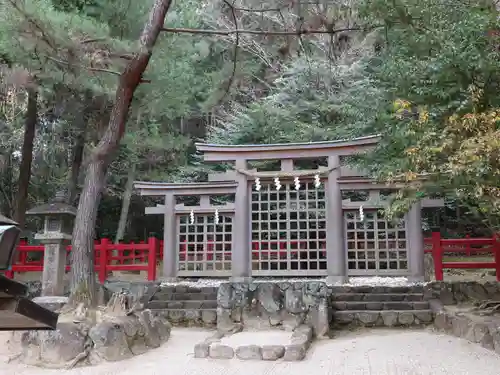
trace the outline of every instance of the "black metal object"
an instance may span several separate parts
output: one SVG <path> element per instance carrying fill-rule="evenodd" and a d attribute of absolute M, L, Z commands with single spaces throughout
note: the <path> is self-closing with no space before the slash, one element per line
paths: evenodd
<path fill-rule="evenodd" d="M 12 262 L 13 252 L 14 254 L 20 235 L 21 231 L 18 226 L 16 222 L 0 214 L 0 270 L 4 271 L 9 269 Z"/>
<path fill-rule="evenodd" d="M 0 331 L 29 330 L 53 330 L 56 328 L 59 314 L 45 308 L 33 302 L 26 297 L 28 288 L 23 284 L 9 279 L 0 274 Z"/>
<path fill-rule="evenodd" d="M 27 297 L 28 291 L 28 286 L 10 279 L 0 274 L 0 331 L 31 330 L 52 330 L 56 329 L 59 314 L 45 308 L 33 302 Z M 0 214 L 0 270 L 5 270 L 10 267 L 12 260 L 12 255 L 16 248 L 20 233 L 20 230 L 16 222 Z"/>

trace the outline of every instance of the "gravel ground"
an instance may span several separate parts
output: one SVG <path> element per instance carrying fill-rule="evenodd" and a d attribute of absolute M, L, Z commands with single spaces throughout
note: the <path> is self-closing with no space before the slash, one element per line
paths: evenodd
<path fill-rule="evenodd" d="M 164 375 L 165 373 L 179 375 L 299 375 L 307 374 L 356 375 L 490 375 L 499 373 L 500 363 L 500 356 L 460 339 L 425 331 L 362 331 L 343 334 L 339 337 L 314 343 L 305 361 L 295 363 L 279 362 L 246 362 L 235 359 L 227 360 L 193 359 L 193 346 L 209 335 L 207 331 L 184 329 L 174 329 L 171 340 L 160 348 L 129 360 L 116 363 L 108 363 L 95 367 L 79 368 L 68 371 L 47 370 L 12 364 L 2 364 L 0 374 L 19 375 L 54 375 L 58 374 L 75 375 Z"/>
<path fill-rule="evenodd" d="M 420 284 L 425 284 L 421 283 L 409 282 L 406 277 L 354 277 L 349 278 L 348 282 L 343 284 L 338 283 L 333 285 L 358 286 L 362 285 L 373 286 L 402 286 Z M 200 279 L 196 280 L 184 280 L 177 282 L 164 282 L 161 284 L 165 286 L 172 285 L 184 285 L 194 287 L 217 287 L 222 283 L 228 282 L 227 280 L 213 279 Z M 323 278 L 287 278 L 283 279 L 259 278 L 251 281 L 255 283 L 266 283 L 270 282 L 274 283 L 279 282 L 304 282 L 319 281 L 324 282 L 327 280 Z"/>

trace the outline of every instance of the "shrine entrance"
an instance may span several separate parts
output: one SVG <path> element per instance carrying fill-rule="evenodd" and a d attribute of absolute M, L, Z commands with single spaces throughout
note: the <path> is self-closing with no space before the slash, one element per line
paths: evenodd
<path fill-rule="evenodd" d="M 264 181 L 261 189 L 252 191 L 251 199 L 252 253 L 252 274 L 258 276 L 267 276 L 283 274 L 314 275 L 326 274 L 326 203 L 324 186 L 320 183 L 316 187 L 313 181 L 299 182 L 298 190 L 294 181 L 286 180 L 280 183 L 280 189 L 276 191 L 276 184 L 271 181 Z"/>
<path fill-rule="evenodd" d="M 235 280 L 263 276 L 303 276 L 326 277 L 328 282 L 345 282 L 348 276 L 406 276 L 415 280 L 424 280 L 424 250 L 421 226 L 421 206 L 442 206 L 441 200 L 423 200 L 414 205 L 405 217 L 395 222 L 388 221 L 381 211 L 387 204 L 382 192 L 389 189 L 393 192 L 400 187 L 376 183 L 359 171 L 342 164 L 341 158 L 363 152 L 377 145 L 378 136 L 328 142 L 263 145 L 221 145 L 197 144 L 198 151 L 204 153 L 205 162 L 233 163 L 233 168 L 224 173 L 209 174 L 208 182 L 180 184 L 138 182 L 134 185 L 142 195 L 165 196 L 165 204 L 148 208 L 146 213 L 162 214 L 165 221 L 163 271 L 163 278 L 188 277 L 231 277 Z M 276 170 L 264 171 L 248 167 L 251 162 L 279 160 Z M 199 203 L 188 207 L 175 200 L 183 196 L 197 197 Z M 309 169 L 298 168 L 304 160 Z M 326 165 L 319 165 L 318 159 L 324 159 Z M 224 199 L 215 199 L 223 194 Z"/>

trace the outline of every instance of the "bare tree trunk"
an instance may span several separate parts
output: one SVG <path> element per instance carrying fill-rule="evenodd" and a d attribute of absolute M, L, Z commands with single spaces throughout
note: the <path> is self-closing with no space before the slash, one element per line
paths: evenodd
<path fill-rule="evenodd" d="M 128 216 L 129 210 L 133 189 L 133 184 L 135 176 L 136 167 L 136 163 L 133 163 L 127 177 L 127 180 L 124 193 L 123 194 L 123 198 L 120 216 L 119 220 L 118 227 L 115 239 L 115 243 L 117 243 L 123 239 L 125 232 Z"/>
<path fill-rule="evenodd" d="M 87 169 L 85 182 L 80 198 L 73 232 L 72 247 L 72 262 L 70 292 L 70 296 L 72 304 L 83 303 L 89 306 L 94 306 L 96 302 L 96 294 L 94 268 L 94 253 L 93 244 L 97 211 L 105 181 L 107 169 L 114 153 L 117 149 L 125 131 L 125 127 L 134 93 L 141 82 L 142 76 L 148 65 L 153 51 L 154 46 L 163 27 L 164 21 L 171 4 L 171 0 L 156 0 L 150 12 L 149 18 L 143 29 L 140 39 L 140 49 L 133 59 L 129 61 L 124 71 L 120 76 L 115 96 L 115 101 L 107 128 L 102 138 L 91 154 Z"/>
<path fill-rule="evenodd" d="M 24 131 L 24 136 L 22 148 L 21 163 L 19 173 L 18 186 L 18 190 L 16 198 L 16 207 L 14 215 L 14 220 L 18 222 L 20 227 L 24 229 L 25 221 L 25 215 L 27 206 L 28 192 L 30 182 L 32 161 L 33 159 L 33 147 L 37 121 L 38 121 L 38 93 L 36 87 L 32 86 L 27 86 L 28 100 L 25 118 Z"/>

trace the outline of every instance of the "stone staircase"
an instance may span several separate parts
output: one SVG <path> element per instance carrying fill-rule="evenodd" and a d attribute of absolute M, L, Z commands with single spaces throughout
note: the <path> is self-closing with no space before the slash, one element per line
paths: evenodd
<path fill-rule="evenodd" d="M 163 285 L 158 288 L 145 307 L 149 309 L 156 315 L 160 315 L 166 318 L 175 326 L 202 326 L 207 327 L 216 325 L 217 317 L 217 295 L 218 287 L 203 287 L 199 288 L 183 285 Z"/>
<path fill-rule="evenodd" d="M 335 286 L 331 288 L 331 298 L 330 302 L 333 318 L 333 326 L 340 328 L 347 325 L 373 327 L 418 326 L 431 324 L 433 320 L 433 315 L 428 302 L 424 300 L 424 291 L 421 285 L 413 286 Z"/>

